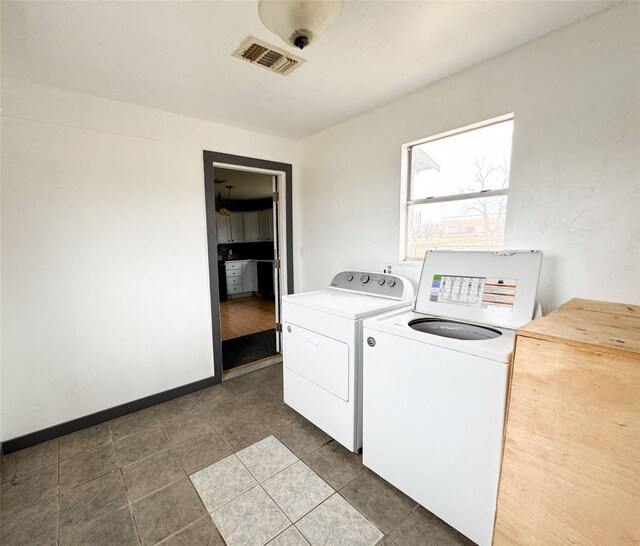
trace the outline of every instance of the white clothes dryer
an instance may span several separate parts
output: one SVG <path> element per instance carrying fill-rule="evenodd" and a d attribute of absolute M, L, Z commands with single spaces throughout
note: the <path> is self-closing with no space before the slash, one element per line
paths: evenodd
<path fill-rule="evenodd" d="M 414 309 L 396 311 L 366 320 L 363 331 L 363 463 L 426 508 L 481 546 L 490 545 L 492 540 L 501 458 L 509 376 L 516 329 L 531 320 L 534 312 L 542 253 L 538 251 L 495 252 L 459 252 L 431 251 L 425 257 Z"/>
<path fill-rule="evenodd" d="M 414 290 L 409 280 L 399 276 L 369 272 L 344 271 L 335 275 L 328 289 L 282 297 L 284 384 L 284 402 L 290 406 L 351 451 L 358 451 L 362 445 L 362 324 L 364 319 L 401 307 L 409 309 L 414 297 Z"/>

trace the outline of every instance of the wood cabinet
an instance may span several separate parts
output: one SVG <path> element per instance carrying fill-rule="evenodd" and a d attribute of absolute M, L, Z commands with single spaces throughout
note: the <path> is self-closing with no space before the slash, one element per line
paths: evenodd
<path fill-rule="evenodd" d="M 640 306 L 572 299 L 547 316 L 535 320 L 517 331 L 501 478 L 499 490 L 494 538 L 494 545 L 630 545 L 640 543 Z"/>

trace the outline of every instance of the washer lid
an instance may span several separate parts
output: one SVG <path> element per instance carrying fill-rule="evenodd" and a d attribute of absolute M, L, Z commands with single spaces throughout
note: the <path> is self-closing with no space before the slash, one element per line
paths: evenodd
<path fill-rule="evenodd" d="M 415 312 L 514 329 L 527 323 L 532 319 L 536 302 L 538 281 L 542 259 L 542 251 L 526 251 L 476 252 L 450 251 L 426 251 L 414 308 Z"/>
<path fill-rule="evenodd" d="M 400 301 L 345 291 L 336 290 L 331 289 L 283 296 L 281 300 L 285 303 L 301 306 L 354 320 L 367 317 L 402 307 L 410 308 L 411 301 Z"/>

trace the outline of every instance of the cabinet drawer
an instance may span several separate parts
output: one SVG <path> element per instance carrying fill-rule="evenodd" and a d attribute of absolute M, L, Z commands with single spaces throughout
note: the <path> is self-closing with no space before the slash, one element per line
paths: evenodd
<path fill-rule="evenodd" d="M 241 270 L 242 268 L 242 263 L 244 262 L 228 262 L 224 264 L 227 272 L 234 270 Z"/>
<path fill-rule="evenodd" d="M 239 275 L 235 277 L 227 277 L 226 279 L 226 283 L 228 287 L 238 285 L 242 286 L 242 279 Z"/>
<path fill-rule="evenodd" d="M 238 285 L 228 286 L 228 289 L 227 287 L 228 294 L 231 294 L 242 293 L 242 285 L 240 284 Z"/>
<path fill-rule="evenodd" d="M 242 274 L 242 269 L 237 269 L 235 270 L 227 270 L 226 273 L 226 277 L 229 278 L 236 277 L 240 277 Z"/>

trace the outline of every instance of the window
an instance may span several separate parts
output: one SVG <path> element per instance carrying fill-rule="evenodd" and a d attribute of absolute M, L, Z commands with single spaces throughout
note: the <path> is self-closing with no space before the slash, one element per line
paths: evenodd
<path fill-rule="evenodd" d="M 427 250 L 435 249 L 458 250 L 499 250 L 503 248 L 513 126 L 513 116 L 509 115 L 402 146 L 405 160 L 403 211 L 402 217 L 403 251 L 405 261 L 422 260 Z"/>

